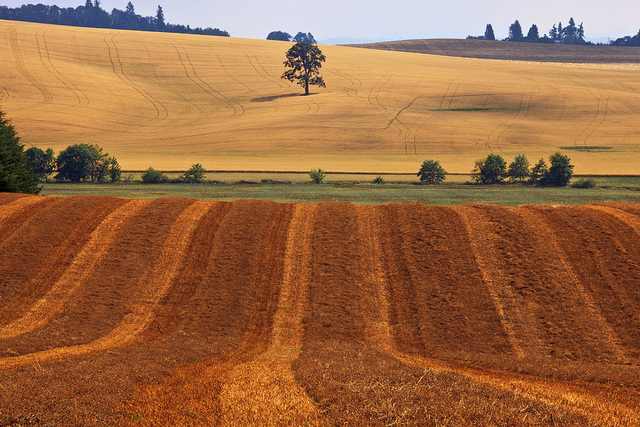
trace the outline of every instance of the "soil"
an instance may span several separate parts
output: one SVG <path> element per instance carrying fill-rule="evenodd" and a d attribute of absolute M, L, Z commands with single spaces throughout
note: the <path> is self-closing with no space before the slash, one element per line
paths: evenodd
<path fill-rule="evenodd" d="M 614 425 L 631 426 L 640 424 L 640 359 L 640 206 L 623 202 L 573 206 L 536 205 L 507 208 L 491 205 L 433 207 L 417 204 L 359 206 L 343 202 L 301 205 L 245 200 L 228 203 L 169 198 L 146 201 L 80 196 L 61 199 L 0 194 L 0 426 L 197 425 Z"/>

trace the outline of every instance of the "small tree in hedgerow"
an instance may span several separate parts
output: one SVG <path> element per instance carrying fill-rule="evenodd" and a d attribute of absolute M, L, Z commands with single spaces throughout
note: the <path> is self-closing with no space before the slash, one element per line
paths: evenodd
<path fill-rule="evenodd" d="M 529 179 L 529 183 L 534 185 L 538 185 L 543 178 L 545 177 L 548 172 L 548 167 L 543 157 L 537 163 L 531 170 Z"/>
<path fill-rule="evenodd" d="M 422 184 L 426 184 L 430 185 L 442 183 L 446 178 L 447 173 L 437 160 L 425 160 L 421 166 L 420 170 L 417 174 Z"/>
<path fill-rule="evenodd" d="M 549 157 L 550 165 L 549 169 L 539 182 L 539 185 L 562 187 L 568 185 L 573 173 L 574 166 L 570 164 L 570 160 L 567 156 L 560 153 L 559 151 Z"/>
<path fill-rule="evenodd" d="M 182 182 L 189 183 L 201 183 L 205 181 L 206 175 L 206 171 L 204 167 L 198 163 L 192 165 L 188 171 L 183 174 L 180 178 Z"/>
<path fill-rule="evenodd" d="M 512 182 L 522 182 L 529 178 L 530 174 L 529 166 L 529 162 L 525 155 L 521 154 L 516 156 L 513 162 L 509 164 L 507 172 L 508 179 Z"/>
<path fill-rule="evenodd" d="M 473 178 L 477 183 L 488 184 L 497 184 L 502 182 L 507 173 L 507 166 L 505 160 L 500 155 L 494 154 L 490 154 L 484 159 L 476 160 L 475 166 L 473 172 Z"/>
<path fill-rule="evenodd" d="M 34 171 L 39 177 L 41 179 L 48 180 L 48 177 L 54 172 L 56 165 L 56 161 L 53 149 L 49 148 L 45 151 L 37 147 L 31 147 L 24 151 Z"/>
<path fill-rule="evenodd" d="M 309 174 L 309 175 L 311 179 L 314 184 L 320 184 L 324 183 L 324 180 L 326 176 L 324 171 L 323 170 L 319 168 L 320 169 L 312 169 Z"/>
<path fill-rule="evenodd" d="M 300 42 L 293 45 L 286 53 L 286 60 L 283 64 L 289 69 L 284 72 L 281 78 L 293 82 L 295 81 L 305 89 L 305 95 L 309 95 L 309 85 L 317 85 L 321 87 L 326 88 L 325 82 L 319 74 L 319 70 L 322 66 L 322 62 L 325 62 L 326 58 L 317 45 L 305 42 Z"/>

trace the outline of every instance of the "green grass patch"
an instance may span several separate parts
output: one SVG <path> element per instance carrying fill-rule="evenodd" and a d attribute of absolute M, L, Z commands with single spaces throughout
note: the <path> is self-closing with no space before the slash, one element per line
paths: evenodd
<path fill-rule="evenodd" d="M 516 206 L 524 204 L 583 204 L 606 201 L 623 201 L 640 203 L 640 178 L 619 178 L 618 184 L 627 183 L 623 185 L 602 187 L 601 178 L 595 178 L 598 187 L 586 191 L 578 188 L 543 188 L 515 185 L 483 186 L 477 185 L 448 184 L 429 186 L 401 183 L 393 183 L 378 185 L 367 183 L 360 184 L 341 182 L 336 185 L 332 184 L 315 185 L 306 183 L 280 184 L 265 183 L 251 184 L 152 184 L 130 183 L 108 184 L 45 184 L 41 194 L 47 196 L 98 195 L 107 195 L 124 198 L 151 199 L 162 197 L 189 197 L 204 200 L 231 201 L 239 199 L 271 200 L 283 203 L 314 203 L 324 201 L 347 201 L 360 204 L 419 203 L 430 205 L 455 206 L 467 203 L 489 203 L 507 206 Z"/>
<path fill-rule="evenodd" d="M 566 146 L 562 147 L 558 147 L 562 150 L 584 151 L 587 152 L 612 150 L 614 148 L 611 146 Z"/>

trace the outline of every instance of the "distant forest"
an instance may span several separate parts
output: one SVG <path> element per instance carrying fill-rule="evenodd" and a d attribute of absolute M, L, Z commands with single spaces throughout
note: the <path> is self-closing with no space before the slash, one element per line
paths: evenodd
<path fill-rule="evenodd" d="M 538 27 L 534 23 L 530 28 L 525 37 L 521 25 L 517 19 L 509 28 L 509 36 L 503 41 L 510 41 L 536 43 L 548 43 L 578 45 L 593 45 L 593 43 L 585 40 L 585 31 L 583 23 L 576 25 L 574 18 L 570 17 L 568 25 L 563 26 L 561 22 L 554 24 L 547 34 L 540 36 Z M 627 36 L 610 41 L 608 45 L 619 46 L 640 46 L 640 30 L 635 36 Z M 468 36 L 467 39 L 496 40 L 493 29 L 492 24 L 487 24 L 484 35 L 480 36 Z"/>
<path fill-rule="evenodd" d="M 31 4 L 25 5 L 18 8 L 10 8 L 6 6 L 0 6 L 0 19 L 62 25 L 83 27 L 104 28 L 145 31 L 198 34 L 218 36 L 229 36 L 229 32 L 214 28 L 192 28 L 188 26 L 166 23 L 162 7 L 159 5 L 155 16 L 144 17 L 135 13 L 134 5 L 130 1 L 124 11 L 115 8 L 109 13 L 100 7 L 100 0 L 86 0 L 86 5 L 73 8 L 61 8 L 55 5 L 51 6 L 40 4 L 35 5 Z"/>

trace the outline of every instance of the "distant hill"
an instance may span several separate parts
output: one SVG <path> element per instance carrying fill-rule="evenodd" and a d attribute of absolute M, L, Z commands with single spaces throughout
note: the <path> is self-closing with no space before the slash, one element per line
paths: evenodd
<path fill-rule="evenodd" d="M 413 40 L 384 42 L 361 44 L 348 44 L 352 47 L 428 54 L 457 57 L 486 59 L 532 61 L 539 62 L 592 63 L 640 63 L 640 47 L 567 45 L 555 44 L 544 44 L 479 40 L 441 39 L 421 39 Z"/>

